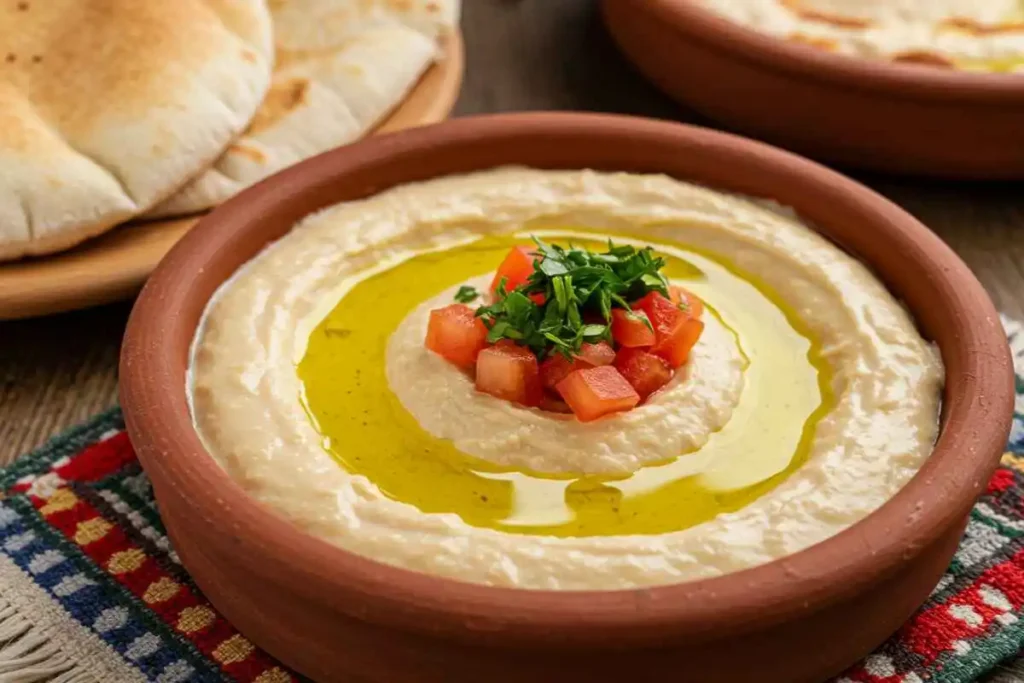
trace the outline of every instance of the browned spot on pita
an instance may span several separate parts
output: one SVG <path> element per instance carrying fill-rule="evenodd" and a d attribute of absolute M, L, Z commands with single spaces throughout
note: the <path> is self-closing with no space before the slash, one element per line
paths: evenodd
<path fill-rule="evenodd" d="M 24 1 L 17 3 L 17 9 L 20 11 L 27 11 L 29 8 L 29 3 L 25 1 Z"/>
<path fill-rule="evenodd" d="M 791 42 L 804 45 L 818 49 L 833 52 L 838 49 L 838 43 L 831 39 L 812 36 L 801 33 L 793 33 L 786 39 Z"/>
<path fill-rule="evenodd" d="M 1024 22 L 1010 22 L 999 24 L 984 24 L 973 19 L 955 17 L 943 21 L 940 25 L 941 28 L 959 30 L 977 36 L 995 35 L 1000 34 L 1018 32 L 1024 32 Z"/>
<path fill-rule="evenodd" d="M 914 50 L 896 54 L 892 57 L 892 61 L 902 63 L 907 63 L 946 68 L 955 68 L 955 63 L 943 56 L 939 54 L 922 50 Z"/>
<path fill-rule="evenodd" d="M 280 70 L 292 64 L 305 60 L 306 51 L 297 50 L 289 50 L 279 45 L 275 45 L 275 69 Z"/>
<path fill-rule="evenodd" d="M 275 70 L 280 71 L 295 64 L 306 63 L 314 60 L 331 59 L 335 57 L 339 52 L 339 47 L 335 46 L 311 49 L 288 49 L 276 44 L 275 49 Z"/>
<path fill-rule="evenodd" d="M 805 7 L 802 0 L 780 0 L 781 4 L 799 17 L 806 20 L 829 24 L 840 28 L 863 29 L 871 27 L 873 23 L 867 19 L 827 13 Z"/>
<path fill-rule="evenodd" d="M 281 83 L 274 84 L 269 91 L 249 127 L 249 134 L 255 134 L 272 126 L 292 112 L 305 104 L 309 86 L 309 80 L 302 78 L 293 78 Z"/>
<path fill-rule="evenodd" d="M 266 164 L 267 159 L 264 153 L 259 150 L 240 143 L 235 143 L 229 146 L 229 151 L 231 152 L 247 158 L 256 163 L 261 165 Z"/>
<path fill-rule="evenodd" d="M 17 56 L 13 53 L 8 53 L 5 58 L 6 63 L 13 63 L 17 60 Z"/>
<path fill-rule="evenodd" d="M 31 59 L 32 62 L 37 64 L 42 62 L 43 58 L 42 55 L 33 55 Z"/>

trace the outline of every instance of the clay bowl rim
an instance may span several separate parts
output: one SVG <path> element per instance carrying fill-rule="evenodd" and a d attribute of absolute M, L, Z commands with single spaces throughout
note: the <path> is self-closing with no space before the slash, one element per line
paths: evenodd
<path fill-rule="evenodd" d="M 691 0 L 626 0 L 653 13 L 674 30 L 686 33 L 688 38 L 729 53 L 761 70 L 770 67 L 823 81 L 836 82 L 863 90 L 883 91 L 893 98 L 951 101 L 971 100 L 981 104 L 995 104 L 1024 101 L 1024 74 L 979 73 L 864 58 L 828 52 L 761 33 L 721 16 Z M 604 0 L 608 3 L 618 0 Z"/>
<path fill-rule="evenodd" d="M 869 189 L 814 162 L 770 146 L 733 135 L 682 124 L 611 115 L 563 113 L 533 113 L 470 117 L 381 137 L 318 156 L 270 178 L 216 209 L 172 249 L 148 282 L 131 313 L 120 358 L 121 400 L 131 438 L 159 494 L 185 495 L 193 521 L 219 520 L 230 508 L 231 530 L 194 529 L 217 551 L 229 540 L 232 557 L 255 553 L 263 560 L 247 568 L 294 595 L 379 625 L 439 635 L 466 642 L 481 642 L 498 631 L 504 642 L 543 646 L 560 632 L 558 646 L 585 646 L 608 642 L 645 644 L 674 635 L 707 638 L 780 622 L 845 599 L 892 574 L 963 518 L 995 467 L 1009 431 L 1013 393 L 1010 353 L 994 306 L 965 264 L 936 236 L 906 212 Z M 251 258 L 264 244 L 242 247 L 243 235 L 277 208 L 298 204 L 297 195 L 337 186 L 339 180 L 375 165 L 400 168 L 404 183 L 418 172 L 411 160 L 457 148 L 475 150 L 464 169 L 493 167 L 510 162 L 486 150 L 528 139 L 553 144 L 561 138 L 560 154 L 585 158 L 587 147 L 622 138 L 645 146 L 645 155 L 692 152 L 714 156 L 693 174 L 700 183 L 741 163 L 819 192 L 859 218 L 868 215 L 888 235 L 886 248 L 916 253 L 927 269 L 934 288 L 953 300 L 933 315 L 951 317 L 957 343 L 942 351 L 958 360 L 960 372 L 947 383 L 966 386 L 965 392 L 945 396 L 945 425 L 932 456 L 914 478 L 879 510 L 832 538 L 771 563 L 710 579 L 637 589 L 571 592 L 526 590 L 472 584 L 398 568 L 348 552 L 303 532 L 248 497 L 207 454 L 191 423 L 185 397 L 184 359 L 167 339 L 192 337 L 198 320 L 180 311 L 204 307 L 209 297 L 196 283 L 207 264 Z M 194 494 L 216 487 L 215 497 Z M 573 167 L 568 160 L 548 167 Z M 383 188 L 367 187 L 363 196 Z"/>

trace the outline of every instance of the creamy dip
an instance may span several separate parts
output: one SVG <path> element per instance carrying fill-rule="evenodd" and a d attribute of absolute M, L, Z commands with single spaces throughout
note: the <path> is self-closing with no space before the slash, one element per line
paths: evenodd
<path fill-rule="evenodd" d="M 612 474 L 636 471 L 641 466 L 666 461 L 704 446 L 711 434 L 723 428 L 730 418 L 743 386 L 744 358 L 733 335 L 716 319 L 710 315 L 703 334 L 684 369 L 646 403 L 644 410 L 633 410 L 593 423 L 580 422 L 574 418 L 538 410 L 531 411 L 506 401 L 476 392 L 472 378 L 424 347 L 423 340 L 430 310 L 452 302 L 453 289 L 427 300 L 402 322 L 388 343 L 387 364 L 389 383 L 401 402 L 425 430 L 438 437 L 452 440 L 457 449 L 496 464 L 549 473 Z M 490 280 L 488 276 L 468 282 L 484 290 Z M 442 383 L 444 401 L 438 399 Z"/>
<path fill-rule="evenodd" d="M 843 54 L 991 72 L 1012 72 L 1024 69 L 1024 4 L 1017 0 L 702 0 L 707 6 L 727 18 L 756 30 L 792 41 Z"/>
<path fill-rule="evenodd" d="M 402 186 L 358 202 L 343 203 L 309 217 L 241 269 L 213 298 L 194 344 L 190 378 L 194 422 L 211 455 L 249 494 L 305 530 L 356 553 L 401 567 L 479 583 L 547 589 L 611 589 L 691 580 L 743 569 L 793 553 L 840 531 L 883 504 L 918 470 L 935 442 L 943 371 L 936 352 L 918 334 L 906 312 L 868 271 L 782 208 L 655 175 L 500 169 Z M 708 303 L 707 327 L 685 369 L 646 404 L 590 425 L 478 394 L 467 376 L 422 348 L 427 311 L 449 302 L 460 283 L 485 283 L 513 235 L 549 229 L 586 240 L 592 231 L 647 245 L 672 256 L 669 272 Z"/>

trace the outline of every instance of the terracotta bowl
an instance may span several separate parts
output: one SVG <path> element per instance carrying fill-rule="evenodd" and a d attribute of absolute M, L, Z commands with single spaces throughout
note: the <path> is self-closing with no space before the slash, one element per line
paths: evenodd
<path fill-rule="evenodd" d="M 947 69 L 854 58 L 791 43 L 743 27 L 702 8 L 698 0 L 602 0 L 605 22 L 621 49 L 653 83 L 678 100 L 725 125 L 805 154 L 866 169 L 964 179 L 1024 178 L 1024 74 L 976 74 Z"/>
<path fill-rule="evenodd" d="M 147 284 L 131 316 L 121 358 L 121 397 L 130 436 L 153 483 L 167 528 L 185 565 L 213 603 L 253 641 L 298 671 L 321 681 L 415 683 L 658 680 L 669 670 L 674 680 L 720 683 L 816 681 L 845 667 L 893 633 L 935 586 L 958 542 L 970 509 L 995 467 L 1008 434 L 1013 396 L 1010 354 L 995 310 L 979 283 L 951 250 L 911 216 L 867 188 L 812 162 L 757 142 L 689 126 L 634 118 L 583 114 L 526 114 L 470 118 L 374 139 L 311 159 L 256 186 L 216 210 L 174 248 Z M 208 298 L 236 269 L 310 212 L 406 182 L 508 164 L 663 173 L 791 205 L 832 239 L 867 262 L 916 316 L 923 334 L 937 342 L 948 370 L 941 438 L 922 471 L 882 508 L 846 531 L 818 545 L 773 563 L 714 579 L 646 589 L 599 592 L 528 591 L 472 585 L 403 570 L 357 556 L 301 532 L 251 499 L 209 458 L 192 427 L 184 393 L 189 344 Z"/>

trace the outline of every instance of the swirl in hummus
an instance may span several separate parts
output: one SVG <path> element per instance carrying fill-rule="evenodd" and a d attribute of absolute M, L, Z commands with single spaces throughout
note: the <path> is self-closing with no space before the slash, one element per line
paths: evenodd
<path fill-rule="evenodd" d="M 936 440 L 943 369 L 935 349 L 920 337 L 906 311 L 867 270 L 781 207 L 656 175 L 506 168 L 409 184 L 312 214 L 241 269 L 213 297 L 195 339 L 189 381 L 194 422 L 211 455 L 248 493 L 304 530 L 356 553 L 396 566 L 472 582 L 537 589 L 614 589 L 699 579 L 767 563 L 832 536 L 881 506 L 922 466 Z M 423 346 L 431 311 L 450 304 L 467 287 L 485 289 L 509 246 L 527 243 L 530 233 L 558 243 L 651 245 L 666 260 L 664 275 L 705 301 L 703 332 L 669 382 L 634 407 L 590 422 L 478 392 L 470 374 Z"/>
<path fill-rule="evenodd" d="M 1018 0 L 702 0 L 706 6 L 734 22 L 777 37 L 828 51 L 855 56 L 983 72 L 1014 72 L 1024 70 L 1024 5 Z"/>

